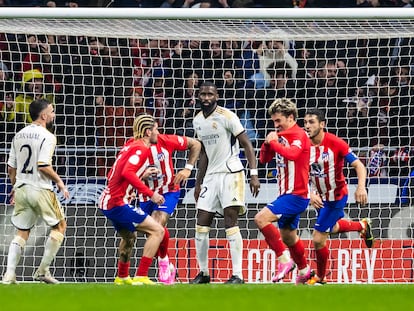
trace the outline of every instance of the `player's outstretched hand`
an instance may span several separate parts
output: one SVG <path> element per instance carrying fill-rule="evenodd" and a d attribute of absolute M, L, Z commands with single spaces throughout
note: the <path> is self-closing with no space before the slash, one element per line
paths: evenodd
<path fill-rule="evenodd" d="M 10 205 L 14 205 L 15 204 L 14 193 L 14 189 L 12 189 L 9 196 L 10 197 L 9 201 Z"/>
<path fill-rule="evenodd" d="M 355 191 L 354 196 L 355 194 L 355 200 L 357 203 L 362 205 L 362 206 L 366 205 L 368 201 L 366 188 L 364 187 L 360 187 L 358 186 Z"/>
<path fill-rule="evenodd" d="M 148 179 L 148 177 L 152 176 L 156 176 L 160 174 L 161 172 L 156 166 L 152 165 L 151 165 L 147 167 L 142 175 L 141 179 L 142 178 L 144 180 Z"/>
<path fill-rule="evenodd" d="M 253 196 L 253 197 L 257 197 L 260 191 L 260 183 L 257 175 L 252 175 L 250 179 L 250 190 Z"/>
<path fill-rule="evenodd" d="M 181 170 L 176 174 L 176 175 L 174 179 L 174 183 L 176 184 L 180 184 L 188 179 L 191 174 L 191 170 L 185 168 Z"/>
<path fill-rule="evenodd" d="M 68 190 L 64 183 L 62 182 L 58 183 L 56 185 L 58 189 L 62 194 L 65 199 L 69 199 L 69 195 L 70 195 Z"/>
<path fill-rule="evenodd" d="M 323 202 L 321 196 L 319 194 L 311 192 L 310 197 L 310 203 L 315 209 L 319 209 L 323 207 Z"/>

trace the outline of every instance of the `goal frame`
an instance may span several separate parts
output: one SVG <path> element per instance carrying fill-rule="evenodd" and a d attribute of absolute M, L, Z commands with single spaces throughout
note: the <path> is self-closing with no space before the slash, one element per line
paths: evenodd
<path fill-rule="evenodd" d="M 224 9 L 123 8 L 2 8 L 0 12 L 0 27 L 3 32 L 63 35 L 132 38 L 152 38 L 161 40 L 169 37 L 161 27 L 142 27 L 142 22 L 165 21 L 167 25 L 178 25 L 189 28 L 194 27 L 201 30 L 194 34 L 194 38 L 202 40 L 223 39 L 231 39 L 244 40 L 269 38 L 269 33 L 274 33 L 278 38 L 292 40 L 321 39 L 326 40 L 340 38 L 347 39 L 414 36 L 414 10 L 399 8 L 375 8 L 371 9 L 349 8 L 334 9 L 324 8 L 287 9 L 283 8 Z M 82 236 L 76 241 L 70 238 L 68 242 L 64 241 L 63 250 L 67 245 L 70 251 L 61 250 L 54 265 L 57 276 L 68 282 L 81 282 L 88 281 L 111 282 L 115 272 L 116 252 L 118 240 L 110 226 L 88 202 L 87 195 L 94 191 L 93 187 L 85 191 L 85 204 L 76 203 L 68 213 L 71 223 L 85 231 L 83 226 L 96 226 L 92 231 Z M 406 258 L 397 282 L 414 282 L 405 276 L 406 271 L 414 271 L 408 260 L 411 253 L 407 249 L 414 247 L 406 238 L 390 238 L 377 250 L 362 249 L 360 241 L 355 242 L 353 236 L 343 244 L 344 249 L 349 248 L 349 253 L 341 252 L 342 260 L 363 254 L 367 263 L 389 250 L 391 258 L 396 257 Z M 263 20 L 284 21 L 304 24 L 315 21 L 340 22 L 330 33 L 324 28 L 318 28 L 312 31 L 290 31 L 285 27 L 282 32 L 276 29 L 255 28 L 256 32 L 236 32 L 228 21 L 236 21 L 239 25 L 246 22 Z M 263 239 L 256 239 L 245 258 L 251 266 L 260 266 L 266 271 L 261 274 L 253 269 L 245 272 L 251 283 L 267 281 L 268 271 L 274 269 L 275 256 L 264 245 Z M 180 238 L 172 237 L 171 248 L 177 250 L 177 257 L 183 255 L 195 258 L 194 245 L 191 241 L 194 236 L 194 228 L 188 228 L 187 242 Z M 176 225 L 194 225 L 195 213 L 190 190 L 182 204 L 183 209 L 189 209 L 191 220 L 184 220 Z M 9 237 L 1 238 L 3 251 L 0 255 L 0 260 L 4 273 Z M 179 273 L 183 281 L 187 281 L 194 272 L 194 266 L 185 266 Z M 219 257 L 224 255 L 219 250 L 225 246 L 223 239 L 212 239 L 211 249 L 216 249 Z M 397 206 L 400 219 L 394 220 L 403 222 L 406 217 L 414 221 L 413 213 Z M 383 20 L 394 20 L 394 24 L 380 32 L 376 27 Z M 308 240 L 307 247 L 310 253 L 311 228 L 302 231 L 302 237 Z M 105 257 L 98 261 L 93 258 L 95 251 L 92 247 L 100 248 Z M 80 151 L 83 147 L 73 150 L 58 146 L 57 151 L 63 154 Z M 41 227 L 33 232 L 40 240 L 43 236 L 45 229 Z M 342 282 L 359 282 L 358 277 L 353 278 L 343 277 Z M 264 205 L 253 198 L 249 198 L 249 204 L 257 206 Z M 370 270 L 363 278 L 369 282 L 374 282 Z M 31 269 L 23 271 L 25 281 L 30 279 Z M 223 21 L 224 32 L 213 25 L 219 21 Z M 357 26 L 361 22 L 373 25 L 363 29 Z M 264 195 L 271 196 L 273 184 L 271 184 Z M 4 223 L 4 232 L 13 229 L 9 224 Z M 86 208 L 86 212 L 78 217 L 79 208 Z M 189 35 L 177 35 L 177 39 L 188 39 Z M 352 216 L 363 215 L 354 208 Z M 96 185 L 95 189 L 100 192 L 103 185 Z M 220 261 L 216 258 L 215 266 L 221 267 Z M 33 247 L 23 255 L 29 257 Z M 385 276 L 383 282 L 394 282 Z M 76 234 L 76 228 L 71 228 L 70 233 Z M 81 273 L 89 268 L 90 275 Z M 9 217 L 3 217 L 3 222 L 9 222 Z M 118 26 L 114 27 L 108 20 L 112 20 Z M 24 29 L 25 25 L 30 25 L 30 30 Z M 381 203 L 389 207 L 392 203 Z M 242 224 L 246 223 L 249 219 L 243 219 Z M 40 255 L 36 249 L 37 261 Z M 7 205 L 8 213 L 12 207 Z M 92 239 L 93 247 L 88 245 Z M 52 26 L 61 25 L 61 29 Z M 98 269 L 96 265 L 105 265 Z"/>

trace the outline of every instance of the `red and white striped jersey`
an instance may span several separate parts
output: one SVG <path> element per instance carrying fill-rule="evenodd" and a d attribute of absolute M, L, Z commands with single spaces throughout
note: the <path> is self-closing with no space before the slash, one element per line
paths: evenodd
<path fill-rule="evenodd" d="M 343 172 L 344 160 L 347 155 L 353 152 L 345 141 L 333 134 L 326 132 L 322 141 L 318 146 L 311 145 L 310 154 L 310 176 L 311 182 L 323 199 L 329 201 L 336 201 L 342 199 L 348 192 L 346 181 Z"/>
<path fill-rule="evenodd" d="M 143 194 L 150 197 L 155 193 L 147 187 L 141 180 L 139 176 L 141 176 L 147 167 L 147 161 L 150 148 L 146 146 L 142 140 L 138 140 L 130 139 L 123 147 L 118 154 L 114 164 L 108 174 L 107 179 L 107 185 L 100 198 L 98 207 L 102 209 L 107 210 L 130 203 L 131 200 L 135 198 L 135 189 L 139 194 Z"/>
<path fill-rule="evenodd" d="M 182 136 L 160 134 L 158 137 L 158 143 L 151 146 L 147 162 L 147 166 L 155 166 L 162 172 L 156 176 L 151 176 L 144 182 L 153 192 L 157 192 L 160 194 L 179 190 L 179 185 L 174 184 L 173 182 L 175 174 L 173 163 L 173 155 L 174 151 L 183 151 L 187 149 L 187 138 Z M 150 197 L 142 193 L 139 193 L 139 199 L 141 202 L 150 200 Z"/>
<path fill-rule="evenodd" d="M 260 163 L 268 163 L 276 156 L 276 164 L 280 195 L 287 194 L 294 194 L 305 198 L 309 198 L 309 159 L 310 141 L 305 131 L 296 124 L 294 126 L 284 131 L 278 133 L 279 138 L 278 141 L 272 141 L 268 144 L 262 144 L 260 152 Z"/>

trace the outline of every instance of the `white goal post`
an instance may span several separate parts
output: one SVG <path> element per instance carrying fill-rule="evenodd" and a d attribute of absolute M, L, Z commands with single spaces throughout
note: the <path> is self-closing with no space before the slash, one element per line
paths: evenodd
<path fill-rule="evenodd" d="M 345 216 L 354 220 L 371 217 L 376 241 L 373 249 L 367 249 L 357 233 L 335 235 L 328 241 L 331 252 L 327 281 L 335 283 L 406 283 L 414 281 L 413 176 L 409 177 L 414 165 L 414 10 L 405 8 L 347 9 L 207 9 L 103 8 L 2 8 L 0 12 L 0 72 L 5 73 L 1 82 L 0 152 L 0 274 L 5 272 L 9 244 L 15 233 L 9 219 L 13 209 L 8 200 L 10 189 L 6 166 L 11 139 L 16 131 L 24 125 L 24 112 L 11 117 L 9 110 L 18 109 L 15 103 L 16 97 L 29 98 L 32 93 L 28 86 L 30 72 L 38 70 L 43 80 L 42 92 L 54 98 L 58 144 L 55 159 L 56 169 L 67 182 L 71 193 L 70 200 L 61 200 L 66 210 L 68 226 L 66 237 L 53 265 L 55 278 L 65 282 L 112 282 L 116 272 L 118 238 L 111 225 L 95 206 L 105 184 L 105 177 L 118 149 L 131 133 L 132 120 L 137 113 L 144 111 L 154 114 L 165 132 L 193 136 L 191 119 L 197 110 L 197 87 L 202 80 L 211 80 L 218 86 L 221 104 L 235 111 L 242 121 L 255 147 L 259 148 L 269 128 L 266 107 L 277 97 L 290 97 L 298 104 L 300 125 L 307 108 L 319 108 L 324 110 L 328 119 L 328 130 L 344 138 L 365 163 L 369 171 L 367 182 L 369 205 L 360 208 L 354 201 L 355 171 L 345 168 L 350 194 Z M 244 241 L 243 276 L 248 283 L 269 282 L 275 269 L 275 254 L 268 248 L 253 221 L 254 216 L 265 204 L 276 199 L 275 168 L 271 164 L 258 166 L 262 192 L 257 199 L 247 194 L 248 213 L 238 220 Z M 182 200 L 168 224 L 171 237 L 170 259 L 177 265 L 178 281 L 187 282 L 197 274 L 194 239 L 196 213 L 192 196 L 193 177 L 182 190 Z M 223 220 L 218 217 L 212 224 L 209 259 L 213 282 L 222 282 L 231 276 L 230 259 L 226 245 Z M 40 224 L 33 232 L 17 270 L 18 281 L 29 281 L 41 257 L 47 228 Z M 310 207 L 300 220 L 300 234 L 305 243 L 308 257 L 315 268 L 311 237 L 316 214 Z M 144 237 L 140 236 L 131 267 L 135 267 L 141 255 Z M 185 164 L 185 152 L 175 156 L 177 169 Z M 156 268 L 151 268 L 149 276 L 156 277 Z"/>

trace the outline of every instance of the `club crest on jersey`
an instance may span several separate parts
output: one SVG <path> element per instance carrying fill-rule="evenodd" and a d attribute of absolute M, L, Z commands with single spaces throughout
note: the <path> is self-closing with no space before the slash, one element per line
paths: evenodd
<path fill-rule="evenodd" d="M 212 128 L 216 130 L 217 130 L 217 123 L 215 122 L 212 123 Z"/>
<path fill-rule="evenodd" d="M 159 153 L 158 152 L 157 157 L 158 161 L 164 161 L 165 160 L 165 156 L 163 152 Z"/>
<path fill-rule="evenodd" d="M 327 152 L 323 152 L 321 156 L 321 158 L 324 162 L 328 162 L 329 160 L 329 153 Z"/>

